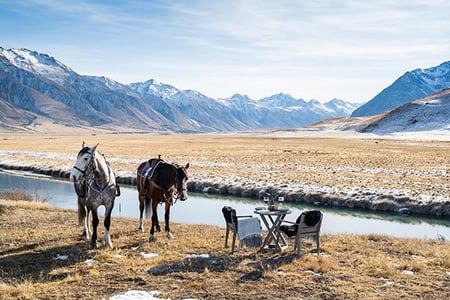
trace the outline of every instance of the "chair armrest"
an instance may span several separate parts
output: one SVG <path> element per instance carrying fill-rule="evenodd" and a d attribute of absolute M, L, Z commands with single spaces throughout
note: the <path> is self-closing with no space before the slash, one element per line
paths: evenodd
<path fill-rule="evenodd" d="M 280 223 L 287 223 L 295 225 L 299 225 L 295 222 L 286 220 L 284 220 Z"/>

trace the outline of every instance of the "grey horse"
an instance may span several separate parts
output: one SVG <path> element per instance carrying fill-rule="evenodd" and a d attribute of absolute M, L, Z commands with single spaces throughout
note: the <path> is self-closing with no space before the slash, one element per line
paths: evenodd
<path fill-rule="evenodd" d="M 116 181 L 115 175 L 112 169 L 102 154 L 97 151 L 98 144 L 93 147 L 87 147 L 83 141 L 83 146 L 77 156 L 77 160 L 70 174 L 70 178 L 75 184 L 75 188 L 77 191 L 77 185 L 82 188 L 79 190 L 85 193 L 83 198 L 77 193 L 79 201 L 79 215 L 85 218 L 84 222 L 88 232 L 87 219 L 90 211 L 92 214 L 92 235 L 90 244 L 91 248 L 97 248 L 97 227 L 99 223 L 97 208 L 101 205 L 105 206 L 105 219 L 104 221 L 105 233 L 104 237 L 106 246 L 113 248 L 110 237 L 109 228 L 110 230 L 111 215 L 114 204 L 115 197 L 119 195 L 119 190 Z M 84 209 L 85 214 L 83 215 L 80 209 Z"/>

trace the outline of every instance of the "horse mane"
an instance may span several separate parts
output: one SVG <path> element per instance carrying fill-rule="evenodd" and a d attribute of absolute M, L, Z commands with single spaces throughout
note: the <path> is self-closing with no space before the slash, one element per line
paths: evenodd
<path fill-rule="evenodd" d="M 155 170 L 160 174 L 158 174 L 160 178 L 159 177 L 160 182 L 167 182 L 172 183 L 172 182 L 175 177 L 177 170 L 177 168 L 173 165 L 169 163 L 163 161 L 160 163 L 160 167 Z"/>
<path fill-rule="evenodd" d="M 79 156 L 80 155 L 88 152 L 90 148 L 86 146 L 87 147 L 83 147 L 79 152 L 77 156 Z"/>

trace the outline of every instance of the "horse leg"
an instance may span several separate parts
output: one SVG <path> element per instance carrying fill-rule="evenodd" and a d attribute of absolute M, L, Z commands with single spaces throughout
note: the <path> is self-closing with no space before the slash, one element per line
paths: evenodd
<path fill-rule="evenodd" d="M 104 224 L 105 230 L 104 237 L 105 241 L 105 245 L 106 247 L 110 247 L 112 250 L 113 246 L 111 240 L 109 231 L 110 227 L 111 219 L 111 215 L 113 207 L 112 204 L 111 206 L 106 208 Z"/>
<path fill-rule="evenodd" d="M 139 194 L 139 197 L 138 195 L 139 201 L 139 206 L 140 212 L 139 225 L 137 230 L 143 232 L 144 232 L 144 221 L 143 216 L 145 204 L 144 206 L 145 197 L 147 196 Z"/>
<path fill-rule="evenodd" d="M 89 220 L 90 210 L 85 205 L 85 211 L 86 213 L 83 222 L 83 227 L 84 227 L 83 231 L 85 234 L 85 239 L 88 240 L 90 235 L 91 231 L 89 227 Z"/>
<path fill-rule="evenodd" d="M 99 223 L 98 215 L 97 213 L 97 209 L 92 209 L 92 235 L 90 245 L 91 249 L 93 249 L 97 248 L 97 227 Z"/>
<path fill-rule="evenodd" d="M 78 214 L 79 224 L 83 226 L 83 231 L 81 235 L 81 239 L 85 239 L 88 240 L 90 232 L 89 231 L 89 211 L 86 205 L 86 198 L 82 197 L 78 197 Z"/>
<path fill-rule="evenodd" d="M 171 232 L 170 231 L 169 223 L 170 207 L 171 206 L 169 202 L 167 200 L 165 203 L 165 230 L 167 238 L 173 238 L 173 236 Z"/>
<path fill-rule="evenodd" d="M 156 226 L 156 230 L 159 232 L 161 231 L 158 220 L 157 209 L 157 202 L 152 199 L 152 215 L 151 219 L 152 223 L 150 233 L 149 241 L 152 242 L 156 240 L 155 232 L 155 228 Z"/>

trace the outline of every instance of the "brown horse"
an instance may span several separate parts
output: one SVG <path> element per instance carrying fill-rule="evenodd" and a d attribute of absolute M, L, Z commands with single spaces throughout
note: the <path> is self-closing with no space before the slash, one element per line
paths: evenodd
<path fill-rule="evenodd" d="M 170 164 L 159 158 L 155 159 L 151 159 L 140 164 L 137 170 L 137 185 L 140 213 L 140 218 L 138 230 L 144 232 L 143 223 L 143 213 L 145 208 L 146 219 L 150 214 L 150 203 L 151 201 L 152 218 L 151 216 L 152 225 L 151 227 L 149 241 L 156 241 L 155 233 L 155 225 L 157 232 L 161 231 L 159 224 L 157 212 L 157 205 L 160 203 L 165 203 L 165 231 L 168 238 L 174 237 L 170 231 L 169 222 L 170 207 L 173 205 L 173 197 L 177 194 L 177 199 L 184 201 L 188 199 L 187 190 L 187 185 L 188 175 L 187 170 L 189 167 L 189 162 L 185 167 L 181 167 Z"/>

